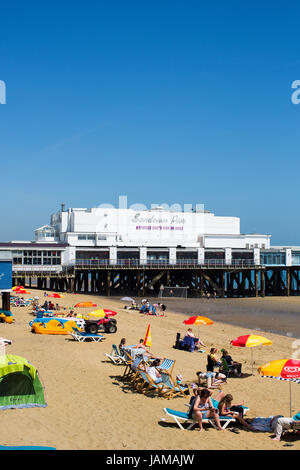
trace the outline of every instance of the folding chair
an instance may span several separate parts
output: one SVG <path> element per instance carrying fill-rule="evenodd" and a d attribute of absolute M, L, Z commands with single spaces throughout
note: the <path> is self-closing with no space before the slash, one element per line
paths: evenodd
<path fill-rule="evenodd" d="M 162 371 L 164 370 L 169 372 L 171 375 L 176 361 L 175 360 L 167 359 L 165 358 L 159 366 L 157 366 L 157 370 L 158 369 Z"/>

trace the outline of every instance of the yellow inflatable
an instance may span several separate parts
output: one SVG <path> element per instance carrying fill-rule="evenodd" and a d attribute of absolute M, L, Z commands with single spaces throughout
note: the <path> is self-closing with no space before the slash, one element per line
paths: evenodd
<path fill-rule="evenodd" d="M 87 314 L 77 314 L 77 318 L 82 318 L 86 320 L 93 319 L 99 319 L 105 317 L 106 314 L 105 313 L 103 309 L 99 309 L 99 310 L 94 311 Z"/>
<path fill-rule="evenodd" d="M 8 323 L 13 323 L 14 319 L 11 313 L 9 312 L 5 313 L 5 311 L 1 311 L 0 314 L 0 321 Z"/>
<path fill-rule="evenodd" d="M 65 335 L 69 334 L 69 332 L 71 332 L 73 327 L 78 329 L 78 326 L 76 322 L 71 320 L 69 321 L 64 322 L 64 323 L 59 321 L 59 320 L 54 319 L 45 323 L 41 322 L 34 322 L 31 327 L 32 332 L 39 334 Z"/>

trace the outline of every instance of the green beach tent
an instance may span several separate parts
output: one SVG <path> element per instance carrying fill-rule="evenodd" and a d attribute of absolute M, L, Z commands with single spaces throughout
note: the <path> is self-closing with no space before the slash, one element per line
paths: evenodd
<path fill-rule="evenodd" d="M 44 391 L 38 375 L 37 369 L 24 358 L 16 355 L 0 355 L 0 409 L 17 408 L 42 407 L 46 407 L 47 405 L 44 398 Z"/>

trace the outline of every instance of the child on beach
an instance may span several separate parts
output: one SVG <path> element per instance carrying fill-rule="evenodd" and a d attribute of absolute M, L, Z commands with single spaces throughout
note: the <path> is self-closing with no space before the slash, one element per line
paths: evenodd
<path fill-rule="evenodd" d="M 243 403 L 232 405 L 233 398 L 231 394 L 226 394 L 220 401 L 218 407 L 219 412 L 220 416 L 229 416 L 234 418 L 247 429 L 252 431 L 254 430 L 252 426 L 246 422 L 243 418 L 243 407 L 242 409 L 241 405 L 245 404 Z"/>

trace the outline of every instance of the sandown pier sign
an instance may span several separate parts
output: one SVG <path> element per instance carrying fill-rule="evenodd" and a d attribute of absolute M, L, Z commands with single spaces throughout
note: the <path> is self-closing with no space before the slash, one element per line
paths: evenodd
<path fill-rule="evenodd" d="M 136 230 L 183 230 L 185 222 L 185 218 L 176 214 L 169 216 L 159 216 L 155 215 L 145 216 L 146 214 L 136 213 L 132 219 L 132 223 L 135 224 Z"/>

